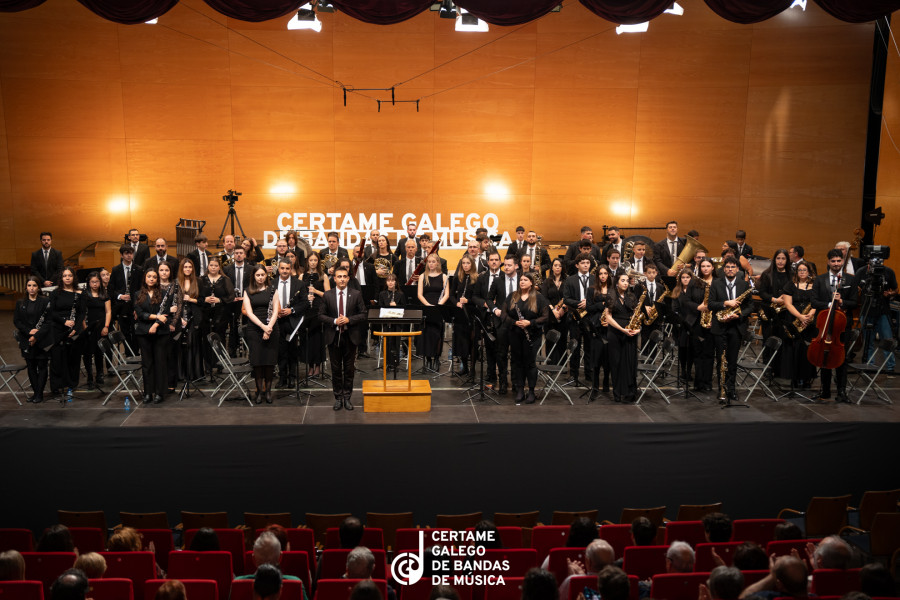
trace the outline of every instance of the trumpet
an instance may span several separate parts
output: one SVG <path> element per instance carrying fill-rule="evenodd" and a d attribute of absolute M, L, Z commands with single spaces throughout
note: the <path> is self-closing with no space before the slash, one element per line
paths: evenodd
<path fill-rule="evenodd" d="M 642 283 L 646 283 L 646 276 L 634 269 L 633 268 L 631 263 L 627 261 L 622 263 L 622 267 L 630 279 L 634 279 L 639 281 Z"/>

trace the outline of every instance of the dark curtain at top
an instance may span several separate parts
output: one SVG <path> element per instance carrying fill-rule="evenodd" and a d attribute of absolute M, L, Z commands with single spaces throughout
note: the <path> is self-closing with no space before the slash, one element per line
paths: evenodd
<path fill-rule="evenodd" d="M 47 0 L 0 0 L 0 12 L 18 12 L 34 8 L 44 3 Z"/>
<path fill-rule="evenodd" d="M 674 0 L 579 0 L 582 4 L 592 12 L 606 20 L 618 24 L 635 24 L 649 21 L 661 14 L 672 5 Z"/>
<path fill-rule="evenodd" d="M 359 20 L 370 23 L 384 25 L 398 23 L 409 19 L 430 8 L 432 0 L 335 0 L 333 4 L 337 10 Z"/>
<path fill-rule="evenodd" d="M 775 16 L 791 6 L 793 0 L 756 0 L 752 1 L 742 0 L 704 0 L 711 10 L 723 18 L 736 23 L 745 24 L 757 23 L 766 20 Z M 844 2 L 853 2 L 857 0 L 837 0 Z"/>
<path fill-rule="evenodd" d="M 459 4 L 468 11 L 478 18 L 487 22 L 492 25 L 505 26 L 524 24 L 545 15 L 562 2 L 562 0 L 534 0 L 525 4 L 518 0 L 462 0 Z"/>
<path fill-rule="evenodd" d="M 204 0 L 209 6 L 218 12 L 234 19 L 251 22 L 260 22 L 278 18 L 296 11 L 306 2 L 302 0 Z"/>
<path fill-rule="evenodd" d="M 896 0 L 815 0 L 818 5 L 831 15 L 843 21 L 850 22 L 868 22 L 890 14 L 900 8 L 900 1 Z"/>
<path fill-rule="evenodd" d="M 114 22 L 124 24 L 140 24 L 159 17 L 167 12 L 178 3 L 178 0 L 133 0 L 129 2 L 121 2 L 117 0 L 77 0 L 84 6 L 99 16 Z"/>

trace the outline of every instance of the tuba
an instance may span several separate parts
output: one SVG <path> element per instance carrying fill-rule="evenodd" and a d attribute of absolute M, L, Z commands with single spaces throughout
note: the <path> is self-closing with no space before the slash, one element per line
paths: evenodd
<path fill-rule="evenodd" d="M 677 272 L 684 268 L 687 265 L 693 263 L 694 257 L 698 250 L 702 250 L 708 254 L 708 249 L 696 239 L 691 236 L 686 236 L 686 242 L 685 246 L 673 264 L 671 268 Z"/>
<path fill-rule="evenodd" d="M 629 262 L 633 256 L 633 249 L 635 244 L 634 240 L 624 243 L 622 258 L 623 264 Z"/>

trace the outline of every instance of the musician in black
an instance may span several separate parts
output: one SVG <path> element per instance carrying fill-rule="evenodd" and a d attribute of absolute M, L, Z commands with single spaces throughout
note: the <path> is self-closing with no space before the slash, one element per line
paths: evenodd
<path fill-rule="evenodd" d="M 113 313 L 119 328 L 132 350 L 137 351 L 137 344 L 133 337 L 134 326 L 133 299 L 139 289 L 143 280 L 143 271 L 133 260 L 134 255 L 132 245 L 124 244 L 120 248 L 121 263 L 112 268 L 108 293 L 113 303 Z M 127 348 L 122 350 L 127 352 Z"/>
<path fill-rule="evenodd" d="M 715 315 L 709 315 L 709 302 L 712 290 L 712 285 L 715 280 L 713 263 L 709 260 L 704 258 L 699 265 L 700 275 L 692 280 L 690 291 L 691 304 L 698 315 L 691 329 L 691 338 L 692 360 L 695 370 L 695 391 L 711 391 L 714 365 L 717 356 L 721 355 L 716 346 L 716 337 L 712 328 L 715 321 Z"/>
<path fill-rule="evenodd" d="M 295 231 L 289 231 L 284 238 L 287 244 L 287 252 L 293 253 L 296 258 L 296 264 L 303 265 L 305 266 L 306 262 L 306 253 L 299 244 L 299 234 Z"/>
<path fill-rule="evenodd" d="M 276 294 L 279 301 L 277 315 L 279 321 L 278 334 L 278 355 L 279 387 L 294 387 L 297 372 L 298 354 L 299 350 L 298 338 L 288 339 L 309 307 L 308 297 L 309 293 L 307 284 L 301 280 L 291 275 L 290 264 L 283 259 L 278 265 L 279 278 L 273 283 L 277 290 Z M 268 392 L 265 399 L 270 402 L 270 396 Z"/>
<path fill-rule="evenodd" d="M 496 340 L 494 344 L 498 374 L 498 392 L 502 395 L 507 392 L 507 376 L 508 370 L 512 370 L 512 381 L 518 380 L 518 373 L 521 364 L 515 363 L 508 365 L 510 325 L 503 319 L 502 312 L 503 307 L 519 287 L 519 278 L 515 257 L 510 256 L 505 258 L 503 263 L 502 276 L 495 279 L 488 296 L 488 301 L 490 305 L 496 330 Z M 518 393 L 518 388 L 514 385 L 514 392 Z"/>
<path fill-rule="evenodd" d="M 234 298 L 227 309 L 229 313 L 229 327 L 228 350 L 231 357 L 236 357 L 240 339 L 239 332 L 242 322 L 243 291 L 247 288 L 252 278 L 252 273 L 254 265 L 246 260 L 246 254 L 243 247 L 239 246 L 234 249 L 233 262 L 225 267 L 224 272 L 231 282 L 234 289 Z"/>
<path fill-rule="evenodd" d="M 781 367 L 780 372 L 782 377 L 790 377 L 795 388 L 809 389 L 816 374 L 816 369 L 809 361 L 807 354 L 808 343 L 816 336 L 816 311 L 812 306 L 814 280 L 805 261 L 800 260 L 791 279 L 783 288 L 782 295 L 785 309 L 778 328 L 783 339 Z M 793 322 L 799 320 L 801 330 L 799 331 Z"/>
<path fill-rule="evenodd" d="M 624 243 L 619 230 L 618 226 L 613 226 L 607 229 L 607 239 L 608 241 L 602 250 L 602 261 L 600 262 L 608 263 L 609 252 L 613 250 L 618 250 L 620 258 L 624 250 Z"/>
<path fill-rule="evenodd" d="M 131 228 L 128 233 L 128 241 L 125 245 L 131 246 L 133 253 L 133 259 L 136 265 L 141 266 L 150 256 L 150 251 L 148 246 L 140 241 L 141 237 L 138 228 Z M 138 288 L 140 285 L 140 278 L 138 281 Z"/>
<path fill-rule="evenodd" d="M 675 285 L 674 279 L 677 274 L 672 268 L 676 259 L 684 248 L 686 243 L 686 239 L 678 237 L 678 222 L 673 220 L 668 222 L 666 226 L 667 230 L 666 238 L 657 243 L 654 252 L 653 257 L 661 277 L 670 287 Z"/>
<path fill-rule="evenodd" d="M 419 276 L 414 273 L 419 264 L 420 259 L 416 254 L 418 246 L 416 240 L 407 240 L 405 243 L 405 255 L 394 264 L 393 271 L 397 276 L 402 285 L 410 281 L 413 284 L 417 283 Z"/>
<path fill-rule="evenodd" d="M 690 379 L 693 362 L 694 327 L 699 327 L 697 322 L 700 315 L 697 309 L 698 303 L 693 297 L 693 276 L 691 267 L 685 267 L 678 276 L 676 285 L 672 290 L 672 311 L 675 318 L 675 331 L 680 369 L 680 378 L 686 381 Z"/>
<path fill-rule="evenodd" d="M 385 289 L 380 292 L 377 299 L 377 306 L 380 308 L 403 308 L 406 304 L 406 297 L 402 290 L 399 289 L 399 283 L 396 275 L 389 273 L 385 279 Z M 388 369 L 394 369 L 398 362 L 400 343 L 400 339 L 396 337 L 388 337 L 387 346 L 387 356 L 384 357 L 385 362 Z M 382 331 L 397 331 L 397 325 L 382 325 Z M 378 344 L 383 344 L 382 340 L 378 339 Z"/>
<path fill-rule="evenodd" d="M 454 275 L 450 277 L 450 303 L 468 314 L 469 305 L 472 301 L 478 277 L 475 265 L 471 257 L 467 254 L 461 258 L 459 267 Z M 463 376 L 469 373 L 469 360 L 471 353 L 471 349 L 473 330 L 468 317 L 459 316 L 458 312 L 453 325 L 453 355 L 459 359 L 459 365 L 458 375 Z"/>
<path fill-rule="evenodd" d="M 591 227 L 584 225 L 581 229 L 581 238 L 568 246 L 564 259 L 564 263 L 566 268 L 566 273 L 570 275 L 577 271 L 577 264 L 579 255 L 586 251 L 590 254 L 593 259 L 593 263 L 592 268 L 601 262 L 602 254 L 601 248 L 593 243 L 593 235 Z M 586 247 L 582 242 L 587 242 Z"/>
<path fill-rule="evenodd" d="M 312 377 L 322 375 L 322 365 L 325 361 L 325 349 L 322 323 L 314 317 L 307 320 L 307 340 L 305 345 L 301 350 L 301 358 L 308 366 L 308 376 Z M 311 254 L 307 259 L 307 267 L 304 280 L 308 287 L 308 301 L 313 315 L 317 315 L 319 307 L 326 292 L 331 289 L 329 278 L 325 275 L 324 268 L 317 254 Z"/>
<path fill-rule="evenodd" d="M 587 319 L 589 326 L 590 349 L 585 348 L 585 362 L 590 361 L 592 372 L 592 392 L 589 397 L 589 401 L 595 400 L 596 392 L 601 390 L 599 376 L 601 367 L 603 371 L 603 379 L 602 392 L 608 392 L 610 383 L 610 367 L 608 351 L 608 326 L 602 318 L 614 291 L 614 285 L 609 268 L 605 265 L 599 265 L 593 278 L 594 283 L 589 291 L 586 308 L 588 312 Z"/>
<path fill-rule="evenodd" d="M 187 258 L 194 263 L 195 270 L 200 278 L 206 275 L 208 267 L 207 266 L 210 258 L 210 254 L 207 249 L 208 247 L 208 237 L 201 233 L 194 237 L 195 249 L 187 254 Z"/>
<path fill-rule="evenodd" d="M 786 287 L 791 281 L 791 272 L 787 265 L 788 261 L 787 250 L 778 248 L 773 256 L 772 263 L 758 278 L 756 288 L 761 301 L 760 312 L 762 323 L 762 333 L 764 341 L 773 335 L 780 337 L 783 343 L 787 342 L 784 331 L 786 302 L 784 296 Z M 781 377 L 783 360 L 776 359 L 772 364 L 773 372 L 776 377 Z M 764 347 L 764 358 L 767 362 L 771 356 L 770 348 Z M 788 359 L 783 352 L 781 358 Z M 792 359 L 786 361 L 791 364 Z"/>
<path fill-rule="evenodd" d="M 186 258 L 181 261 L 177 278 L 178 290 L 180 297 L 177 330 L 174 337 L 179 346 L 180 360 L 179 376 L 192 381 L 202 376 L 203 370 L 202 350 L 199 334 L 203 313 L 200 295 L 200 287 L 192 262 Z"/>
<path fill-rule="evenodd" d="M 213 378 L 212 372 L 216 361 L 207 340 L 207 336 L 209 332 L 217 333 L 223 341 L 230 316 L 227 308 L 234 297 L 234 290 L 231 281 L 221 273 L 221 267 L 219 259 L 212 256 L 209 261 L 207 274 L 199 279 L 200 292 L 199 297 L 203 312 L 203 317 L 200 328 L 201 336 L 201 347 L 205 348 L 205 356 L 207 369 L 211 382 Z"/>
<path fill-rule="evenodd" d="M 144 283 L 135 300 L 134 308 L 137 319 L 135 330 L 135 336 L 141 349 L 141 353 L 144 390 L 143 402 L 147 404 L 151 402 L 158 404 L 162 402 L 167 388 L 167 361 L 166 350 L 170 334 L 168 324 L 170 317 L 169 307 L 173 299 L 171 292 L 167 295 L 160 290 L 157 270 L 151 269 L 144 273 Z"/>
<path fill-rule="evenodd" d="M 515 234 L 517 238 L 509 243 L 506 252 L 505 257 L 512 256 L 519 257 L 526 246 L 526 230 L 522 225 L 516 227 Z"/>
<path fill-rule="evenodd" d="M 326 264 L 326 272 L 329 276 L 333 276 L 334 270 L 340 259 L 349 259 L 349 255 L 346 249 L 339 246 L 339 238 L 338 233 L 333 231 L 327 233 L 327 248 L 322 249 L 319 253 L 321 260 Z"/>
<path fill-rule="evenodd" d="M 263 395 L 267 403 L 272 403 L 272 383 L 274 375 L 274 367 L 279 358 L 280 324 L 278 320 L 281 308 L 278 282 L 268 286 L 268 271 L 264 265 L 255 265 L 252 270 L 251 280 L 246 289 L 242 300 L 244 309 L 248 318 L 247 338 L 250 364 L 253 368 L 256 390 L 254 401 L 260 405 Z M 284 262 L 279 264 L 279 273 L 283 270 L 289 274 L 289 264 Z M 304 304 L 308 301 L 305 296 L 302 300 Z"/>
<path fill-rule="evenodd" d="M 57 279 L 63 267 L 63 260 L 62 253 L 58 250 L 51 247 L 52 241 L 52 233 L 44 231 L 40 233 L 41 248 L 32 253 L 31 260 L 31 274 L 39 278 L 42 283 L 42 287 L 47 287 L 52 286 Z"/>
<path fill-rule="evenodd" d="M 393 272 L 393 268 L 398 259 L 391 250 L 388 237 L 380 234 L 375 241 L 375 249 L 368 255 L 367 262 L 373 265 L 375 271 L 375 275 L 383 282 L 389 273 Z M 383 290 L 385 286 L 381 286 L 379 292 Z"/>
<path fill-rule="evenodd" d="M 169 331 L 169 336 L 166 340 L 164 350 L 166 358 L 167 390 L 170 393 L 174 392 L 178 382 L 181 348 L 173 341 L 176 335 L 181 333 L 180 307 L 183 303 L 177 284 L 176 274 L 171 272 L 167 263 L 162 263 L 157 268 L 159 289 L 163 297 L 170 298 L 167 302 L 167 322 L 165 326 Z"/>
<path fill-rule="evenodd" d="M 552 261 L 547 278 L 541 283 L 540 292 L 548 301 L 551 307 L 549 319 L 546 330 L 556 330 L 560 335 L 559 340 L 553 348 L 548 359 L 550 364 L 558 365 L 565 351 L 568 334 L 568 327 L 566 323 L 566 307 L 563 296 L 563 286 L 566 276 L 562 261 L 558 258 Z"/>
<path fill-rule="evenodd" d="M 435 243 L 428 233 L 420 235 L 420 241 L 421 251 L 423 255 L 423 259 L 430 254 Z M 448 274 L 448 267 L 446 259 L 439 257 L 438 256 L 441 270 L 444 274 Z"/>
<path fill-rule="evenodd" d="M 531 261 L 533 268 L 539 272 L 542 278 L 545 277 L 552 264 L 550 256 L 546 248 L 538 244 L 538 236 L 534 230 L 529 230 L 526 235 L 525 240 L 525 244 L 519 253 L 520 256 L 525 255 L 531 256 Z"/>
<path fill-rule="evenodd" d="M 467 243 L 467 251 L 466 255 L 471 259 L 476 268 L 477 273 L 481 273 L 488 268 L 487 267 L 486 257 L 482 258 L 480 251 L 480 246 L 477 240 L 469 240 Z M 456 269 L 458 271 L 460 267 L 458 262 Z"/>
<path fill-rule="evenodd" d="M 500 256 L 498 252 L 494 251 L 489 254 L 487 262 L 489 268 L 479 275 L 472 298 L 473 302 L 472 310 L 478 314 L 486 328 L 495 329 L 495 321 L 492 315 L 492 307 L 490 299 L 495 282 L 504 276 L 500 268 Z M 497 372 L 498 368 L 496 344 L 485 344 L 485 382 L 487 386 L 493 387 L 497 380 Z M 476 335 L 481 334 L 477 330 Z M 503 374 L 507 373 L 504 368 Z"/>
<path fill-rule="evenodd" d="M 645 343 L 653 332 L 661 328 L 663 320 L 661 315 L 664 310 L 662 298 L 668 290 L 667 285 L 657 278 L 658 272 L 655 263 L 649 262 L 644 265 L 645 280 L 634 292 L 640 294 L 645 289 L 647 292 L 645 307 L 645 321 L 641 329 L 641 335 L 642 343 Z M 652 308 L 656 308 L 657 317 L 650 324 L 646 323 L 646 319 L 650 317 Z"/>
<path fill-rule="evenodd" d="M 33 394 L 28 398 L 28 402 L 39 403 L 43 401 L 43 394 L 47 379 L 49 355 L 47 348 L 52 341 L 51 322 L 48 308 L 50 303 L 48 298 L 39 294 L 42 283 L 39 277 L 30 276 L 26 284 L 26 296 L 16 302 L 13 322 L 22 355 L 26 362 L 28 375 Z"/>
<path fill-rule="evenodd" d="M 262 263 L 265 259 L 262 251 L 255 239 L 256 238 L 249 237 L 242 239 L 241 246 L 245 251 L 245 259 L 252 264 Z"/>
<path fill-rule="evenodd" d="M 586 357 L 584 367 L 585 381 L 593 381 L 593 376 L 589 356 L 591 345 L 591 336 L 589 323 L 585 322 L 586 313 L 579 314 L 586 310 L 591 288 L 594 284 L 594 277 L 590 274 L 592 255 L 584 252 L 576 258 L 577 273 L 567 278 L 563 286 L 563 294 L 569 314 L 569 338 L 578 340 L 578 344 L 571 356 L 570 365 L 570 373 L 577 385 L 581 385 L 578 377 L 582 354 Z"/>
<path fill-rule="evenodd" d="M 409 241 L 414 241 L 416 246 L 414 256 L 419 256 L 420 246 L 420 241 L 416 238 L 417 224 L 414 222 L 408 222 L 407 227 L 407 236 L 399 239 L 395 250 L 395 254 L 398 259 L 402 257 L 406 251 L 406 243 Z"/>
<path fill-rule="evenodd" d="M 83 350 L 83 362 L 87 376 L 87 389 L 94 389 L 94 373 L 96 373 L 96 385 L 103 385 L 103 355 L 98 345 L 99 340 L 108 336 L 112 316 L 111 303 L 102 285 L 99 272 L 93 271 L 88 276 L 86 290 L 82 293 L 86 314 Z"/>
<path fill-rule="evenodd" d="M 827 254 L 828 271 L 814 280 L 812 305 L 818 312 L 827 311 L 832 305 L 832 298 L 834 303 L 834 309 L 839 310 L 847 314 L 857 307 L 858 291 L 852 277 L 846 277 L 842 268 L 844 263 L 842 250 L 832 249 Z M 846 394 L 847 372 L 846 353 L 844 362 L 836 369 L 837 391 L 836 403 L 850 402 Z M 820 373 L 822 387 L 818 399 L 829 399 L 831 394 L 832 370 L 821 368 Z M 846 331 L 842 337 L 846 337 Z"/>
<path fill-rule="evenodd" d="M 749 260 L 753 257 L 753 247 L 746 243 L 746 230 L 738 229 L 735 234 L 735 239 L 737 247 L 737 257 L 744 257 Z"/>
<path fill-rule="evenodd" d="M 449 298 L 448 276 L 441 271 L 439 257 L 436 253 L 431 253 L 425 260 L 426 266 L 418 282 L 418 297 L 423 306 L 432 307 L 445 304 Z M 425 312 L 425 321 L 421 340 L 420 351 L 430 369 L 437 370 L 439 358 L 442 350 L 444 322 L 441 313 L 436 309 Z"/>
<path fill-rule="evenodd" d="M 614 290 L 608 300 L 606 312 L 608 346 L 610 369 L 612 373 L 613 394 L 615 402 L 634 403 L 637 396 L 637 338 L 641 327 L 629 328 L 629 323 L 636 310 L 644 310 L 638 304 L 638 300 L 629 290 L 629 277 L 625 274 L 619 274 L 615 279 Z"/>
<path fill-rule="evenodd" d="M 715 279 L 710 290 L 709 309 L 713 311 L 711 332 L 715 336 L 716 354 L 719 360 L 719 372 L 720 400 L 729 403 L 736 401 L 735 382 L 737 370 L 737 361 L 741 342 L 747 331 L 747 320 L 753 309 L 753 304 L 748 296 L 741 297 L 749 288 L 749 283 L 737 275 L 740 267 L 736 258 L 729 256 L 723 260 L 724 277 Z M 725 320 L 719 318 L 719 311 L 736 308 L 738 312 Z"/>
<path fill-rule="evenodd" d="M 142 270 L 145 272 L 156 267 L 163 262 L 168 262 L 172 272 L 177 272 L 179 263 L 176 257 L 168 255 L 167 250 L 167 241 L 163 238 L 157 238 L 155 242 L 155 248 L 156 252 L 154 256 L 148 258 L 142 266 Z"/>
<path fill-rule="evenodd" d="M 542 329 L 549 319 L 549 303 L 538 291 L 534 284 L 534 277 L 531 273 L 519 276 L 518 288 L 503 304 L 502 317 L 509 331 L 509 345 L 512 364 L 518 367 L 512 370 L 513 387 L 516 391 L 515 404 L 532 404 L 536 401 L 534 391 L 537 381 L 536 356 L 542 341 Z M 526 384 L 528 388 L 527 394 L 525 390 Z"/>
<path fill-rule="evenodd" d="M 51 350 L 50 373 L 51 390 L 54 396 L 67 395 L 62 400 L 71 400 L 79 380 L 81 356 L 81 335 L 84 325 L 84 306 L 81 293 L 75 282 L 75 273 L 70 267 L 63 267 L 57 283 L 58 287 L 50 294 L 50 312 L 49 316 L 52 320 L 53 346 Z"/>

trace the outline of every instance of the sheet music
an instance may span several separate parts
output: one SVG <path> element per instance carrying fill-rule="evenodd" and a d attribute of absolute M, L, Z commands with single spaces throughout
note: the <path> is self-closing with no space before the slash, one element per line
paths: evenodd
<path fill-rule="evenodd" d="M 379 314 L 379 318 L 403 318 L 405 310 L 401 308 L 381 308 Z"/>

